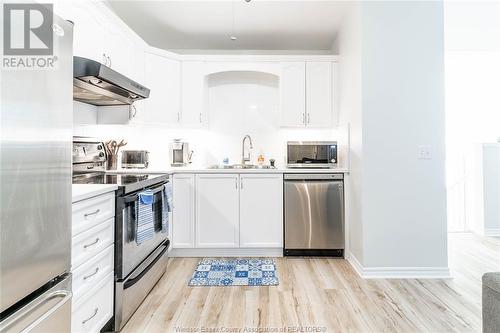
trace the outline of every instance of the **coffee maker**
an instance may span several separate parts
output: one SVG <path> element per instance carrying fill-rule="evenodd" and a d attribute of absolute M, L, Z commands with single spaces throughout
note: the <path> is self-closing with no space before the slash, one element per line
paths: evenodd
<path fill-rule="evenodd" d="M 181 139 L 175 139 L 171 144 L 170 150 L 171 154 L 171 166 L 185 166 L 190 163 L 191 163 L 191 159 L 193 152 L 189 150 L 189 144 L 186 142 L 182 142 Z"/>

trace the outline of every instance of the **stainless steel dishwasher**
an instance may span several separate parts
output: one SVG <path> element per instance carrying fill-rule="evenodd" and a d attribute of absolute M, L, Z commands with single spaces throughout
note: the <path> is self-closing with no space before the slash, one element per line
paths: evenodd
<path fill-rule="evenodd" d="M 285 234 L 284 255 L 321 255 L 343 257 L 345 240 L 344 231 L 344 203 L 343 174 L 312 174 L 284 174 L 284 214 Z"/>

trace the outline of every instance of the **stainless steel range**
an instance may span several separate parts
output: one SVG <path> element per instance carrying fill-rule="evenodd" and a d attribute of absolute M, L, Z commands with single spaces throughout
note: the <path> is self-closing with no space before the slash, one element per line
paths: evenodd
<path fill-rule="evenodd" d="M 118 331 L 122 328 L 166 270 L 167 260 L 167 251 L 170 243 L 162 227 L 162 207 L 164 198 L 163 193 L 164 187 L 169 181 L 168 175 L 131 174 L 111 173 L 105 171 L 106 154 L 102 142 L 91 138 L 75 137 L 73 141 L 73 184 L 115 184 L 119 186 L 116 195 L 115 233 L 115 303 L 114 320 L 111 329 Z M 145 190 L 150 190 L 154 196 L 152 207 L 152 215 L 154 226 L 154 236 L 144 242 L 137 242 L 136 236 L 138 217 L 139 193 Z"/>

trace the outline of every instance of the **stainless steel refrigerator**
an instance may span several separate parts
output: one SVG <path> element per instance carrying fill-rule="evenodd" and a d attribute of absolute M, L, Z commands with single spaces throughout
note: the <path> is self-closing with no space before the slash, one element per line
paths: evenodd
<path fill-rule="evenodd" d="M 54 49 L 58 64 L 52 69 L 2 69 L 1 75 L 0 156 L 0 296 L 0 332 L 69 332 L 71 328 L 71 277 L 70 273 L 71 253 L 71 198 L 72 146 L 72 95 L 73 83 L 72 51 L 73 25 L 54 16 Z"/>

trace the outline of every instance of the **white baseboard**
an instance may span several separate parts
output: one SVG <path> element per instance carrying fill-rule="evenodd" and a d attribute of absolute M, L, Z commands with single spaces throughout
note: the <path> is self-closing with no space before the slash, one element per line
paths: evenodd
<path fill-rule="evenodd" d="M 485 228 L 483 232 L 484 236 L 495 237 L 500 237 L 500 228 Z"/>
<path fill-rule="evenodd" d="M 346 253 L 346 259 L 361 278 L 368 279 L 374 279 L 378 278 L 383 279 L 448 279 L 453 277 L 448 267 L 363 267 L 357 259 L 352 253 Z"/>
<path fill-rule="evenodd" d="M 170 251 L 169 256 L 172 257 L 283 257 L 283 248 L 175 248 Z"/>

